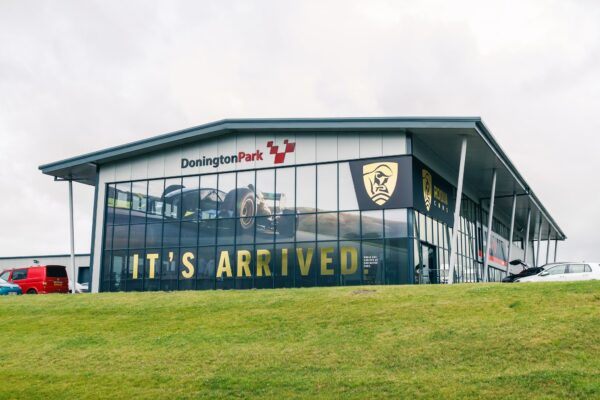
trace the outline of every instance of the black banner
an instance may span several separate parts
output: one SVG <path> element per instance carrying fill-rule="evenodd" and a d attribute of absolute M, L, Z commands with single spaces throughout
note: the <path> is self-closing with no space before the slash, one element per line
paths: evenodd
<path fill-rule="evenodd" d="M 412 162 L 410 156 L 386 158 L 372 160 L 362 160 L 351 162 L 350 166 L 359 207 L 362 210 L 374 210 L 388 208 L 406 208 L 412 206 Z"/>
<path fill-rule="evenodd" d="M 452 226 L 454 221 L 453 217 L 455 200 L 455 188 L 443 178 L 417 159 L 413 157 L 413 187 L 414 201 L 413 205 L 415 209 L 437 220 Z"/>

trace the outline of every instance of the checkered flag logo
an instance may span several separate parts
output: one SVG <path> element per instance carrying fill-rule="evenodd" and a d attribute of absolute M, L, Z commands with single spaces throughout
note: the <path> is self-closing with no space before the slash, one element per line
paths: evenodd
<path fill-rule="evenodd" d="M 291 143 L 286 139 L 283 143 L 283 151 L 280 151 L 278 145 L 274 145 L 274 141 L 268 141 L 267 145 L 270 149 L 270 154 L 275 156 L 274 164 L 279 164 L 284 162 L 286 154 L 294 152 L 295 148 L 295 142 Z"/>

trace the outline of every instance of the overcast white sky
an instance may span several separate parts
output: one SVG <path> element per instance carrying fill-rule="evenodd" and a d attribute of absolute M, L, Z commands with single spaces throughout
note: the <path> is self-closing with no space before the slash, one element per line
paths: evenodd
<path fill-rule="evenodd" d="M 437 116 L 480 116 L 570 239 L 558 248 L 561 259 L 599 260 L 600 190 L 600 7 L 599 1 L 400 1 L 90 1 L 43 1 L 1 0 L 0 9 L 0 256 L 69 252 L 67 186 L 39 173 L 38 165 L 218 119 L 240 117 Z M 76 251 L 90 251 L 93 188 L 76 184 Z"/>

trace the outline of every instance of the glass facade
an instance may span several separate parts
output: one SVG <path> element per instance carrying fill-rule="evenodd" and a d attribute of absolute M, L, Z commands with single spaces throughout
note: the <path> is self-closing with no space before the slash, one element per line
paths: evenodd
<path fill-rule="evenodd" d="M 297 166 L 115 183 L 107 184 L 101 280 L 101 291 L 199 290 L 204 289 L 295 287 L 371 284 L 412 284 L 414 279 L 409 262 L 410 244 L 408 224 L 410 209 L 359 210 L 349 162 Z"/>

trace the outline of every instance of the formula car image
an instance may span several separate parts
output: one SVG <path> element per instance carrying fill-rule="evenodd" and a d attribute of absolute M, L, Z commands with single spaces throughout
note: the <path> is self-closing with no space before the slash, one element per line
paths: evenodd
<path fill-rule="evenodd" d="M 149 196 L 133 193 L 118 191 L 109 192 L 109 198 L 107 218 L 117 225 L 140 226 L 140 230 L 146 224 L 145 236 L 143 229 L 138 236 L 132 234 L 133 228 L 129 232 L 129 247 L 144 247 L 144 235 L 147 243 L 159 243 L 161 237 L 176 239 L 179 235 L 179 224 L 168 222 L 185 221 L 200 224 L 200 231 L 202 235 L 203 225 L 215 227 L 215 219 L 230 219 L 231 223 L 222 223 L 219 229 L 236 230 L 238 237 L 244 233 L 268 236 L 273 235 L 283 238 L 293 238 L 297 219 L 293 209 L 285 209 L 285 194 L 256 191 L 253 185 L 237 188 L 226 192 L 213 188 L 187 188 L 180 185 L 172 185 L 165 188 L 161 196 Z M 195 236 L 197 228 L 193 224 L 181 223 L 181 237 Z M 127 247 L 127 243 L 113 243 L 119 247 Z M 128 239 L 115 236 L 115 241 L 123 241 Z M 162 221 L 165 224 L 154 224 Z"/>

